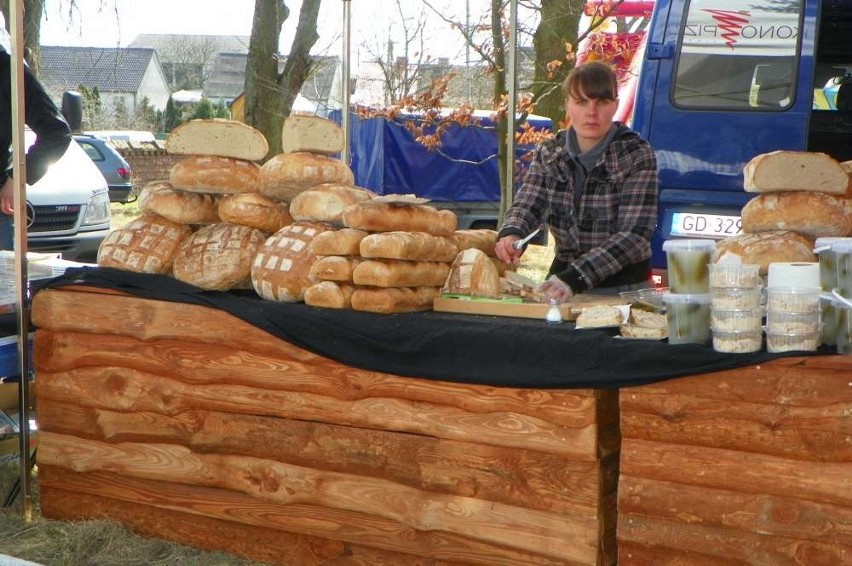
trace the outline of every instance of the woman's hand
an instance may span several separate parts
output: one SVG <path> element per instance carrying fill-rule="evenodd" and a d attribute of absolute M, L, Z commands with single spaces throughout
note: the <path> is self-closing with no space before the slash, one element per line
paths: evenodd
<path fill-rule="evenodd" d="M 495 254 L 499 260 L 505 264 L 515 265 L 519 262 L 524 250 L 522 249 L 515 249 L 513 245 L 516 241 L 520 240 L 520 237 L 516 235 L 507 235 L 498 240 L 495 247 Z"/>
<path fill-rule="evenodd" d="M 555 275 L 551 275 L 547 280 L 539 284 L 534 290 L 541 295 L 543 302 L 548 302 L 555 299 L 558 303 L 566 303 L 574 294 L 570 286 Z"/>

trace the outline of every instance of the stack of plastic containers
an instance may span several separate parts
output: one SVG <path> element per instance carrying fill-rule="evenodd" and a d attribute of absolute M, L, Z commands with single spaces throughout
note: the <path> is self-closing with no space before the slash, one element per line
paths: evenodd
<path fill-rule="evenodd" d="M 666 306 L 668 340 L 669 344 L 683 344 L 687 343 L 708 344 L 711 338 L 710 325 L 710 305 L 711 301 L 708 269 L 715 246 L 714 240 L 681 239 L 664 241 L 663 248 L 667 257 L 668 282 L 669 292 L 663 295 L 663 301 Z"/>
<path fill-rule="evenodd" d="M 845 315 L 842 302 L 831 297 L 832 290 L 838 287 L 838 274 L 835 247 L 845 249 L 852 245 L 852 238 L 834 237 L 822 237 L 816 239 L 815 246 L 819 259 L 820 284 L 823 292 L 821 304 L 822 342 L 829 345 L 837 344 L 837 337 L 840 326 L 846 322 L 842 319 Z"/>
<path fill-rule="evenodd" d="M 711 326 L 714 349 L 720 352 L 733 353 L 755 352 L 762 348 L 763 336 L 763 309 L 761 305 L 761 282 L 759 272 L 761 266 L 754 264 L 721 263 L 709 265 L 709 271 L 711 298 Z"/>
<path fill-rule="evenodd" d="M 833 321 L 838 354 L 852 354 L 852 238 L 845 238 L 830 243 L 835 269 L 835 279 L 831 290 L 839 296 L 833 300 L 834 316 Z M 825 326 L 822 331 L 825 333 Z M 822 252 L 820 257 L 822 261 Z"/>
<path fill-rule="evenodd" d="M 815 351 L 821 343 L 820 320 L 820 296 L 821 292 L 820 288 L 790 287 L 767 287 L 766 320 L 767 351 L 772 352 L 801 351 Z"/>

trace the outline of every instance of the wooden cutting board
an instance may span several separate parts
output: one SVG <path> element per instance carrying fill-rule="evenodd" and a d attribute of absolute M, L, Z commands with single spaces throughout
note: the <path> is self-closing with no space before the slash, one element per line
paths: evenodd
<path fill-rule="evenodd" d="M 440 296 L 434 300 L 433 311 L 469 314 L 544 319 L 549 306 L 542 303 L 520 303 L 509 300 L 470 298 L 461 297 L 455 298 Z M 559 306 L 564 320 L 575 321 L 584 308 L 600 305 L 615 305 L 624 304 L 624 300 L 617 296 L 582 294 Z"/>

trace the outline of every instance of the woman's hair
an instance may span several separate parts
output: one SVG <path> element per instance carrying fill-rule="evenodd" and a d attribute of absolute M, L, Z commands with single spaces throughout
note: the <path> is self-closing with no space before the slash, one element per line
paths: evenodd
<path fill-rule="evenodd" d="M 563 95 L 567 101 L 569 96 L 576 98 L 582 98 L 608 100 L 616 100 L 618 92 L 617 80 L 614 72 L 609 66 L 601 62 L 592 62 L 575 67 L 568 75 L 562 84 Z"/>

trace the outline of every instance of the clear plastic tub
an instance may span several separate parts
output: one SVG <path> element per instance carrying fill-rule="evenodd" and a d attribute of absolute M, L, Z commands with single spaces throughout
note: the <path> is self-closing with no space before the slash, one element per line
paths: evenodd
<path fill-rule="evenodd" d="M 715 241 L 711 240 L 687 239 L 666 240 L 663 244 L 663 249 L 666 253 L 667 261 L 668 284 L 671 292 L 679 294 L 705 294 L 709 292 L 709 272 L 708 268 L 715 245 Z"/>
<path fill-rule="evenodd" d="M 761 307 L 762 299 L 761 287 L 713 287 L 710 292 L 712 300 L 712 307 L 718 309 L 753 309 Z"/>
<path fill-rule="evenodd" d="M 759 287 L 761 283 L 759 272 L 761 265 L 753 264 L 716 263 L 708 265 L 709 273 L 709 283 L 711 288 L 736 288 Z"/>
<path fill-rule="evenodd" d="M 711 338 L 710 323 L 710 294 L 685 294 L 665 293 L 662 300 L 666 306 L 667 327 L 668 339 L 669 344 L 683 344 L 687 343 L 708 344 Z"/>
<path fill-rule="evenodd" d="M 763 318 L 763 309 L 759 308 L 745 309 L 717 309 L 711 305 L 711 329 L 714 331 L 726 332 L 761 331 Z"/>
<path fill-rule="evenodd" d="M 793 313 L 819 312 L 820 308 L 820 297 L 821 289 L 817 288 L 773 287 L 767 287 L 767 301 L 766 305 L 767 311 L 775 311 Z"/>
<path fill-rule="evenodd" d="M 820 330 L 820 311 L 804 312 L 791 312 L 772 310 L 766 310 L 767 316 L 766 329 L 770 332 L 785 334 L 811 334 Z"/>
<path fill-rule="evenodd" d="M 834 254 L 834 258 L 836 269 L 836 284 L 835 286 L 843 297 L 852 298 L 852 238 L 847 238 L 842 241 L 836 241 L 831 243 L 831 248 Z"/>
<path fill-rule="evenodd" d="M 766 331 L 767 351 L 773 353 L 792 351 L 816 351 L 820 343 L 820 332 L 816 332 L 804 334 L 796 334 L 771 332 Z"/>
<path fill-rule="evenodd" d="M 647 310 L 659 313 L 665 312 L 665 306 L 663 302 L 663 295 L 669 291 L 669 287 L 660 287 L 658 288 L 651 288 L 632 291 L 627 291 L 619 293 L 620 297 L 624 300 L 626 304 L 635 304 L 640 307 L 646 306 Z"/>
<path fill-rule="evenodd" d="M 836 317 L 835 321 L 836 327 L 836 346 L 838 354 L 847 355 L 852 355 L 852 309 L 845 306 L 836 306 Z M 825 328 L 822 332 L 825 333 Z"/>
<path fill-rule="evenodd" d="M 763 341 L 763 332 L 759 328 L 758 330 L 736 331 L 725 331 L 713 330 L 712 335 L 713 349 L 719 352 L 730 353 L 744 353 L 760 351 Z"/>
<path fill-rule="evenodd" d="M 820 269 L 820 280 L 821 286 L 824 291 L 830 291 L 837 286 L 837 274 L 835 246 L 843 247 L 847 242 L 852 242 L 852 238 L 836 237 L 820 237 L 815 240 L 815 250 L 818 250 L 818 254 Z"/>

